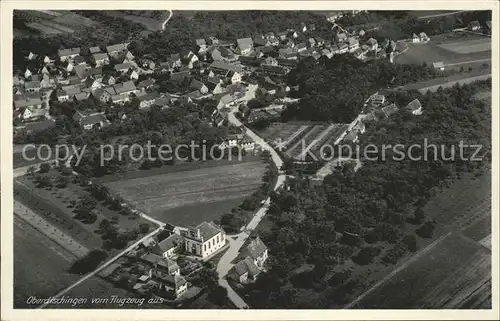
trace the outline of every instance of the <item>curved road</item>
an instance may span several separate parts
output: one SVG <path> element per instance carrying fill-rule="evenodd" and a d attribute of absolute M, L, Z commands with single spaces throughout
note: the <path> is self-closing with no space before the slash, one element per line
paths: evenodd
<path fill-rule="evenodd" d="M 234 265 L 232 262 L 238 255 L 241 248 L 250 234 L 250 232 L 256 228 L 264 216 L 267 212 L 270 202 L 270 198 L 268 197 L 260 209 L 255 214 L 250 222 L 248 223 L 243 232 L 232 236 L 228 236 L 227 240 L 229 244 L 229 248 L 220 259 L 217 266 L 217 272 L 219 276 L 219 285 L 227 289 L 229 298 L 235 306 L 241 309 L 249 308 L 248 306 L 244 301 L 231 287 L 225 278 L 229 271 Z M 283 185 L 286 179 L 286 175 L 281 170 L 283 162 L 278 153 L 263 139 L 251 130 L 243 125 L 236 117 L 234 114 L 237 108 L 233 108 L 231 112 L 228 115 L 228 121 L 233 125 L 238 126 L 243 126 L 246 134 L 253 139 L 256 144 L 260 146 L 264 150 L 268 150 L 274 163 L 278 169 L 279 173 L 274 189 L 276 191 Z"/>
<path fill-rule="evenodd" d="M 171 10 L 167 10 L 169 13 L 169 17 L 163 22 L 161 27 L 162 29 L 163 32 L 166 28 L 166 26 L 169 21 L 172 17 L 173 15 L 173 11 Z"/>

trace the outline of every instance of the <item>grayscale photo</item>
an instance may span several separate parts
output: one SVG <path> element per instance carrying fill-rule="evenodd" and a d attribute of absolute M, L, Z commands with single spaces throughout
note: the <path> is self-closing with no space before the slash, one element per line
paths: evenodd
<path fill-rule="evenodd" d="M 285 5 L 282 10 L 89 10 L 14 10 L 12 15 L 13 279 L 13 309 L 465 309 L 492 310 L 492 62 L 492 11 L 297 10 Z"/>

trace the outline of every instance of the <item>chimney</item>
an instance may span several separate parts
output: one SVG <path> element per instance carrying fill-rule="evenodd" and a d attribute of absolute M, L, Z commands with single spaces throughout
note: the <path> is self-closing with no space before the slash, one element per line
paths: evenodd
<path fill-rule="evenodd" d="M 199 239 L 201 239 L 201 235 L 199 227 L 196 231 L 196 237 Z"/>

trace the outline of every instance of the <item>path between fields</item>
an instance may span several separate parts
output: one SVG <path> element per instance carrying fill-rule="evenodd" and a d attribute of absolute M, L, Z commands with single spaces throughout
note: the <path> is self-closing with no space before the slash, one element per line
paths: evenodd
<path fill-rule="evenodd" d="M 370 288 L 362 294 L 352 301 L 343 307 L 343 309 L 349 309 L 359 303 L 362 299 L 395 276 L 396 274 L 421 257 L 433 248 L 443 240 L 447 237 L 453 233 L 449 232 L 444 234 L 421 250 L 415 255 L 395 269 L 385 277 L 381 280 L 376 283 Z"/>
<path fill-rule="evenodd" d="M 244 309 L 249 307 L 245 302 L 232 288 L 226 280 L 226 276 L 231 268 L 234 266 L 233 262 L 238 255 L 241 248 L 249 236 L 251 231 L 256 228 L 266 213 L 270 204 L 270 197 L 268 197 L 246 226 L 243 232 L 232 236 L 228 236 L 227 239 L 229 247 L 219 261 L 216 269 L 219 277 L 219 285 L 227 289 L 228 297 L 238 309 Z M 264 150 L 268 150 L 270 152 L 272 160 L 278 169 L 279 173 L 274 189 L 276 191 L 283 185 L 286 180 L 286 177 L 281 170 L 283 163 L 282 159 L 274 149 L 262 138 L 241 123 L 241 122 L 234 114 L 236 110 L 234 107 L 228 115 L 228 121 L 235 126 L 242 126 L 249 137 Z"/>
<path fill-rule="evenodd" d="M 147 239 L 153 236 L 163 230 L 163 227 L 158 227 L 157 229 L 138 240 L 128 247 L 116 255 L 108 261 L 99 267 L 71 285 L 66 288 L 50 298 L 57 298 L 63 295 L 75 287 L 81 284 L 88 279 L 94 276 L 101 271 L 113 263 L 128 252 L 130 251 Z M 46 303 L 38 307 L 38 308 L 42 309 L 46 307 L 49 303 Z"/>
<path fill-rule="evenodd" d="M 169 16 L 162 24 L 162 30 L 164 31 L 166 28 L 166 26 L 169 21 L 172 17 L 173 15 L 173 11 L 171 10 L 166 10 L 169 12 Z"/>

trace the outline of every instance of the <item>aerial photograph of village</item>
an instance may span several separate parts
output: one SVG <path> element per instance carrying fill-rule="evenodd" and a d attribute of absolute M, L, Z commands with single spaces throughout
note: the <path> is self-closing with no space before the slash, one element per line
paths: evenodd
<path fill-rule="evenodd" d="M 492 309 L 492 11 L 374 11 L 368 10 L 304 11 L 284 10 L 199 11 L 167 10 L 13 10 L 13 81 L 12 85 L 14 309 Z"/>

